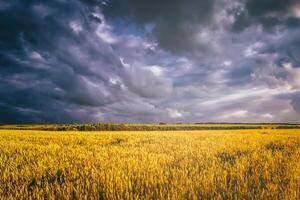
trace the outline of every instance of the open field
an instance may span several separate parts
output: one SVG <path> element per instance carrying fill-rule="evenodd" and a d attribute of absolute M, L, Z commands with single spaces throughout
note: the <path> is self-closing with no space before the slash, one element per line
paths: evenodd
<path fill-rule="evenodd" d="M 0 130 L 0 199 L 122 199 L 292 199 L 300 199 L 300 129 L 294 129 L 282 130 L 259 129 L 255 130 L 220 130 L 196 131 L 108 132 L 65 132 L 22 130 Z"/>

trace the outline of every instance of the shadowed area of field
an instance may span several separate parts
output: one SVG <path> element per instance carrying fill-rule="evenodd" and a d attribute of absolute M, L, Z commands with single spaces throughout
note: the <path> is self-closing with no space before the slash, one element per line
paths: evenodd
<path fill-rule="evenodd" d="M 263 129 L 265 130 L 250 130 L 168 131 L 137 132 L 133 131 L 107 132 L 84 132 L 68 131 L 64 132 L 23 130 L 0 130 L 0 199 L 39 199 L 43 198 L 52 199 L 83 199 L 87 198 L 94 199 L 299 199 L 300 195 L 300 130 L 295 129 L 281 130 Z"/>

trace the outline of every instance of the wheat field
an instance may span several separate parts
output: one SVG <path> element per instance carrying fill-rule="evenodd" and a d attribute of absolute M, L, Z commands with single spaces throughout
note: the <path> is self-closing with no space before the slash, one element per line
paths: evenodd
<path fill-rule="evenodd" d="M 300 130 L 290 129 L 288 130 L 220 130 L 196 131 L 110 132 L 66 132 L 21 130 L 0 130 L 0 199 L 162 199 L 300 199 Z"/>

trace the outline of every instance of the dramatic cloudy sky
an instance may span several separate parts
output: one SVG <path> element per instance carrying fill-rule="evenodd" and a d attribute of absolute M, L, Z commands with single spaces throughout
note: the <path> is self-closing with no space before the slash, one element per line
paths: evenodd
<path fill-rule="evenodd" d="M 35 122 L 62 123 L 111 121 L 116 122 L 143 122 L 147 123 L 172 122 L 300 122 L 300 0 L 98 0 L 0 0 L 0 123 L 31 123 Z"/>

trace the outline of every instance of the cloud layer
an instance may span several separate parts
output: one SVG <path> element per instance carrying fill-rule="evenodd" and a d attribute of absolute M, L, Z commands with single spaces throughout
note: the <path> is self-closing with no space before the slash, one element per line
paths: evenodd
<path fill-rule="evenodd" d="M 0 24 L 3 28 L 0 33 L 0 123 L 67 123 L 108 121 L 119 122 L 137 122 L 156 123 L 160 121 L 169 122 L 300 122 L 300 5 L 298 0 L 281 1 L 231 0 L 146 1 L 142 0 L 72 1 L 55 0 L 50 2 L 34 0 L 26 2 L 15 0 L 8 2 L 0 1 Z"/>

